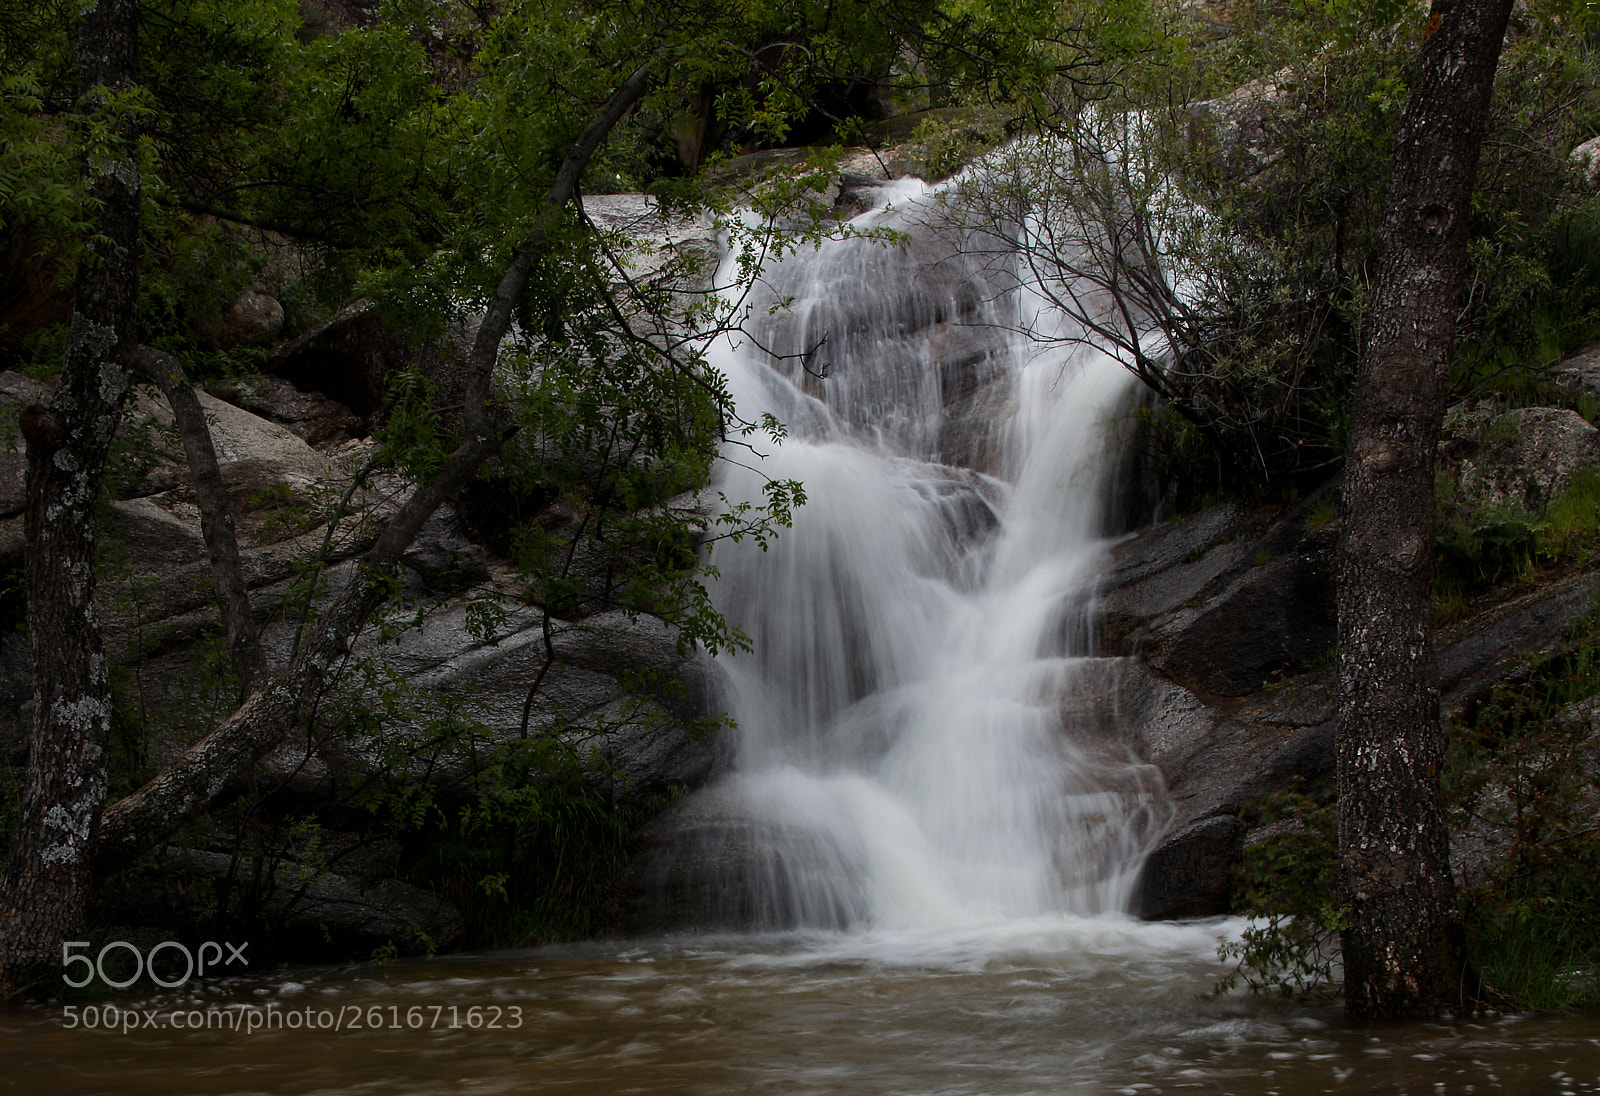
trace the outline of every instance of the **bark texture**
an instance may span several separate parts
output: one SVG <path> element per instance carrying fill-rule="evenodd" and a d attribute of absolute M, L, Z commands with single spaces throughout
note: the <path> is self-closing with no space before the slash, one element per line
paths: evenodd
<path fill-rule="evenodd" d="M 1343 491 L 1344 522 L 1337 567 L 1339 603 L 1337 777 L 1340 802 L 1340 886 L 1349 921 L 1343 935 L 1346 1011 L 1355 1018 L 1423 1016 L 1462 1008 L 1470 994 L 1438 778 L 1445 754 L 1429 621 L 1433 567 L 1435 456 L 1447 391 L 1454 329 L 1466 270 L 1468 216 L 1493 81 L 1512 0 L 1435 0 L 1400 129 L 1383 238 L 1383 259 L 1360 365 Z"/>
<path fill-rule="evenodd" d="M 106 790 L 106 757 L 111 718 L 111 692 L 97 608 L 94 573 L 95 507 L 106 457 L 128 389 L 138 285 L 140 177 L 133 126 L 123 121 L 115 148 L 85 159 L 85 181 L 100 210 L 96 232 L 80 260 L 70 332 L 60 381 L 50 407 L 26 407 L 19 418 L 28 447 L 26 510 L 28 639 L 34 674 L 28 765 L 19 818 L 0 892 L 0 995 L 9 992 L 32 971 L 60 958 L 62 942 L 81 924 L 91 879 L 92 845 Z M 111 95 L 133 87 L 138 75 L 137 1 L 101 0 L 83 14 L 77 43 L 82 109 L 91 114 L 117 110 Z"/>

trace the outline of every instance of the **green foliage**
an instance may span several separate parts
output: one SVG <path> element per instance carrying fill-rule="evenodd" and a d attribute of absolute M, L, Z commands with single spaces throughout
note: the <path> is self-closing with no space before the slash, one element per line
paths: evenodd
<path fill-rule="evenodd" d="M 960 116 L 953 118 L 928 117 L 921 120 L 911 135 L 910 146 L 917 151 L 922 176 L 935 180 L 949 177 L 974 160 L 997 147 L 1007 134 L 993 111 L 984 114 Z"/>
<path fill-rule="evenodd" d="M 62 3 L 38 3 L 27 0 L 5 0 L 0 5 L 0 111 L 0 237 L 26 232 L 40 249 L 78 246 L 88 225 L 85 197 L 79 179 L 77 134 L 57 124 L 55 116 L 76 98 L 76 73 L 68 32 L 67 6 Z"/>
<path fill-rule="evenodd" d="M 605 735 L 630 724 L 658 722 L 671 718 L 660 705 L 677 685 L 643 675 L 627 681 L 633 700 L 589 717 L 544 713 L 520 736 L 484 725 L 471 693 L 443 700 L 409 684 L 379 658 L 355 666 L 363 687 L 349 695 L 330 731 L 331 740 L 357 744 L 375 763 L 356 778 L 349 806 L 360 810 L 367 831 L 400 841 L 403 851 L 398 868 L 405 879 L 431 888 L 455 902 L 466 917 L 470 942 L 478 946 L 522 946 L 596 932 L 608 912 L 616 879 L 632 852 L 631 833 L 661 804 L 633 796 L 624 807 L 597 791 L 594 781 L 615 782 L 595 746 Z"/>
<path fill-rule="evenodd" d="M 1469 600 L 1508 582 L 1530 582 L 1548 570 L 1589 564 L 1600 552 L 1600 470 L 1584 469 L 1575 474 L 1564 493 L 1534 512 L 1518 506 L 1499 507 L 1476 505 L 1469 500 L 1447 464 L 1436 481 L 1436 522 L 1435 623 L 1447 623 L 1464 614 Z"/>
<path fill-rule="evenodd" d="M 602 927 L 614 895 L 615 880 L 632 855 L 631 831 L 653 811 L 648 806 L 619 810 L 582 785 L 556 783 L 419 835 L 419 850 L 411 869 L 414 878 L 427 882 L 462 908 L 478 946 L 502 947 L 525 946 L 591 935 Z"/>
<path fill-rule="evenodd" d="M 1305 521 L 1305 530 L 1309 533 L 1330 525 L 1338 519 L 1337 501 L 1331 492 L 1325 492 L 1312 499 Z"/>
<path fill-rule="evenodd" d="M 1127 71 L 1123 87 L 1102 110 L 1067 113 L 1048 129 L 1053 138 L 1005 152 L 994 172 L 1017 193 L 978 211 L 979 222 L 1007 209 L 1039 217 L 1038 241 L 1024 243 L 1029 264 L 1051 296 L 1148 383 L 1172 418 L 1152 439 L 1183 500 L 1222 494 L 1282 498 L 1301 496 L 1327 477 L 1344 451 L 1348 403 L 1374 279 L 1394 140 L 1423 23 L 1408 4 L 1342 2 L 1228 5 L 1225 35 L 1179 21 L 1155 65 Z M 1463 394 L 1532 386 L 1554 358 L 1600 328 L 1600 264 L 1595 261 L 1595 197 L 1577 182 L 1569 150 L 1600 127 L 1599 58 L 1569 22 L 1541 15 L 1519 25 L 1502 62 L 1472 221 L 1471 294 L 1464 303 L 1453 383 Z M 1210 461 L 1192 459 L 1200 446 L 1213 451 Z"/>
<path fill-rule="evenodd" d="M 1341 991 L 1338 967 L 1338 934 L 1344 925 L 1344 913 L 1336 901 L 1338 805 L 1326 794 L 1304 792 L 1298 785 L 1263 796 L 1255 821 L 1262 827 L 1246 846 L 1235 869 L 1235 908 L 1253 919 L 1238 941 L 1219 945 L 1219 958 L 1236 961 L 1235 967 L 1215 988 L 1216 995 L 1229 992 L 1242 982 L 1252 993 L 1266 993 L 1306 1001 L 1334 1000 Z"/>
<path fill-rule="evenodd" d="M 1595 697 L 1600 693 L 1600 644 L 1594 630 L 1600 611 L 1593 618 L 1578 624 L 1576 649 L 1514 682 L 1495 687 L 1490 696 L 1450 729 L 1445 788 L 1454 826 L 1466 835 L 1469 868 L 1460 882 L 1471 957 L 1487 985 L 1525 1008 L 1600 1008 L 1600 944 L 1592 929 L 1600 920 L 1600 757 L 1597 750 Z"/>

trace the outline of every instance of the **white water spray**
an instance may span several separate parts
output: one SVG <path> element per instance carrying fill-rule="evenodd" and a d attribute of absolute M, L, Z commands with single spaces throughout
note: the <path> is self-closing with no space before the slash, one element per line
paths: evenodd
<path fill-rule="evenodd" d="M 904 183 L 862 221 L 909 233 L 903 246 L 862 239 L 833 240 L 767 271 L 775 298 L 792 301 L 718 358 L 745 418 L 770 410 L 790 426 L 790 439 L 755 458 L 741 450 L 721 486 L 731 499 L 760 499 L 762 478 L 801 480 L 809 500 L 767 553 L 750 543 L 717 549 L 716 607 L 751 636 L 755 652 L 725 659 L 740 736 L 733 773 L 709 794 L 724 818 L 738 816 L 736 847 L 702 858 L 723 868 L 722 901 L 762 927 L 937 927 L 1055 913 L 1086 914 L 1123 910 L 1139 864 L 1166 816 L 1159 776 L 1078 711 L 1091 636 L 1094 581 L 1104 562 L 1104 530 L 1117 430 L 1133 404 L 1133 378 L 1114 360 L 1086 345 L 1030 339 L 1027 324 L 1058 323 L 994 256 L 967 257 L 915 222 L 929 196 Z"/>

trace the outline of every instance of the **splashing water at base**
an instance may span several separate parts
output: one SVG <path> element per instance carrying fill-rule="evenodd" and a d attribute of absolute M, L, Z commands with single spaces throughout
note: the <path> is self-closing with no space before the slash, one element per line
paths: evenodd
<path fill-rule="evenodd" d="M 1100 661 L 1090 658 L 1094 579 L 1101 567 L 1119 432 L 1132 407 L 1134 380 L 1115 360 L 1082 344 L 1036 337 L 1057 319 L 1043 312 L 1004 258 L 963 254 L 918 221 L 934 198 L 908 183 L 857 226 L 906 234 L 897 245 L 850 237 L 795 256 L 766 273 L 773 300 L 788 301 L 746 339 L 723 347 L 718 361 L 746 419 L 768 410 L 790 425 L 791 438 L 753 459 L 740 454 L 721 485 L 732 501 L 759 500 L 764 479 L 802 481 L 809 500 L 768 552 L 750 543 L 716 549 L 716 607 L 751 637 L 755 652 L 724 660 L 739 737 L 736 770 L 684 814 L 701 820 L 694 868 L 706 920 L 765 928 L 935 927 L 1054 913 L 1089 914 L 1125 909 L 1138 866 L 1166 818 L 1160 775 L 1134 758 L 1093 710 Z"/>

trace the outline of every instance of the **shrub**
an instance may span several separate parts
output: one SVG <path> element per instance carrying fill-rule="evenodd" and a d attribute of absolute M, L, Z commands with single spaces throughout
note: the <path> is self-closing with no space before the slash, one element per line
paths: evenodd
<path fill-rule="evenodd" d="M 1600 611 L 1581 624 L 1577 649 L 1519 680 L 1496 687 L 1486 701 L 1451 727 L 1445 789 L 1454 824 L 1468 853 L 1461 885 L 1469 952 L 1486 984 L 1522 1006 L 1540 1008 L 1600 1007 L 1600 864 L 1600 699 L 1600 641 L 1594 632 Z"/>
<path fill-rule="evenodd" d="M 1342 990 L 1337 938 L 1344 924 L 1344 911 L 1331 896 L 1337 894 L 1337 805 L 1328 791 L 1307 792 L 1298 784 L 1265 796 L 1257 807 L 1257 822 L 1265 828 L 1245 849 L 1235 870 L 1235 908 L 1252 917 L 1240 940 L 1219 946 L 1219 958 L 1237 960 L 1234 968 L 1214 989 L 1215 994 L 1227 993 L 1242 982 L 1253 994 L 1269 993 L 1306 1002 L 1334 1000 Z"/>

